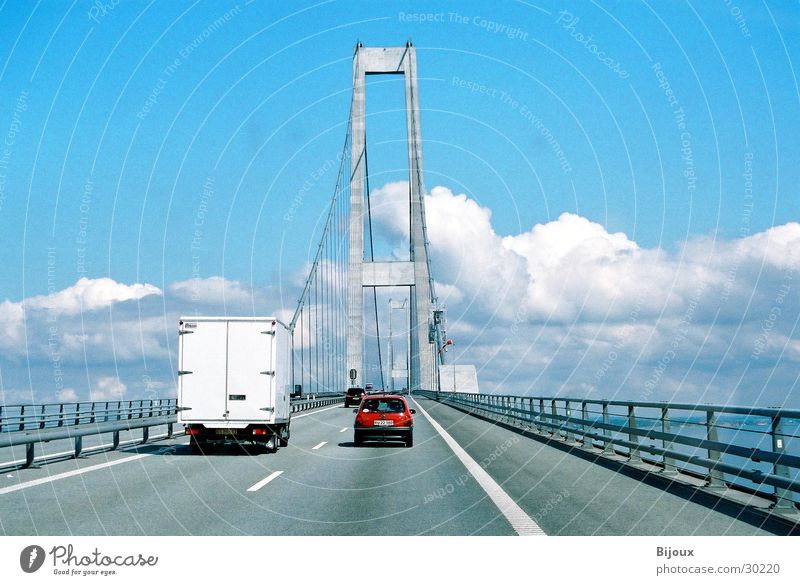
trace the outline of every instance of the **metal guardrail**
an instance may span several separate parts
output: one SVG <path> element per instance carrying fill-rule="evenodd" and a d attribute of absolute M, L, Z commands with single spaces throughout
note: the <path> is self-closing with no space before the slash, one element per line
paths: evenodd
<path fill-rule="evenodd" d="M 74 441 L 73 456 L 77 458 L 83 451 L 82 437 L 110 433 L 113 437 L 110 447 L 116 450 L 120 445 L 120 432 L 142 429 L 142 444 L 149 440 L 149 428 L 167 425 L 167 438 L 173 437 L 173 425 L 177 423 L 177 398 L 166 399 L 48 404 L 34 405 L 0 405 L 0 448 L 24 445 L 26 450 L 24 468 L 32 465 L 35 458 L 35 444 L 65 439 Z M 313 395 L 291 401 L 291 412 L 303 411 L 343 402 L 343 394 Z"/>
<path fill-rule="evenodd" d="M 308 410 L 344 402 L 344 397 L 340 392 L 335 394 L 328 394 L 323 397 L 320 395 L 309 396 L 308 398 L 301 398 L 292 401 L 292 412 Z"/>
<path fill-rule="evenodd" d="M 505 422 L 524 426 L 537 433 L 605 454 L 623 455 L 632 463 L 646 463 L 657 466 L 659 472 L 668 476 L 682 472 L 703 477 L 707 488 L 743 487 L 773 500 L 774 510 L 791 513 L 797 512 L 793 494 L 800 494 L 800 410 L 772 408 L 676 403 L 479 394 L 420 391 L 421 395 Z M 770 486 L 770 493 L 761 489 L 763 485 Z"/>
<path fill-rule="evenodd" d="M 77 458 L 83 450 L 83 437 L 108 433 L 113 435 L 111 449 L 117 449 L 120 444 L 120 432 L 142 428 L 142 443 L 149 441 L 149 427 L 167 425 L 167 438 L 172 436 L 177 410 L 177 399 L 155 399 L 151 400 L 116 401 L 30 405 L 0 406 L 0 448 L 25 445 L 26 453 L 24 467 L 31 466 L 35 457 L 35 447 L 37 443 L 68 439 L 74 440 L 73 456 Z"/>

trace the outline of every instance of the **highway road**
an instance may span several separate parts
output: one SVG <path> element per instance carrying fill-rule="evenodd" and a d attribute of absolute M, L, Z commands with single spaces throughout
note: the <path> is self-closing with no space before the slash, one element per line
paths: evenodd
<path fill-rule="evenodd" d="M 780 527 L 763 525 L 730 510 L 716 509 L 676 492 L 667 491 L 436 402 L 418 398 L 414 447 L 409 449 L 400 444 L 369 444 L 361 449 L 353 446 L 353 411 L 339 406 L 293 415 L 291 444 L 274 454 L 260 448 L 227 447 L 209 456 L 193 455 L 184 436 L 0 474 L 0 534 L 11 535 L 501 535 L 530 534 L 567 535 L 752 535 L 780 533 Z"/>

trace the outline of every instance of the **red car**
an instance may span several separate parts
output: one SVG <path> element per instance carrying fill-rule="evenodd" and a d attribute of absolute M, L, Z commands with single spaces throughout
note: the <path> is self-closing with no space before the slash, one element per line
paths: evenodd
<path fill-rule="evenodd" d="M 361 447 L 365 441 L 375 440 L 382 441 L 403 441 L 407 447 L 413 447 L 413 416 L 417 411 L 410 409 L 404 397 L 392 394 L 393 395 L 369 395 L 365 396 L 359 409 L 352 411 L 357 414 L 354 425 L 354 444 Z"/>

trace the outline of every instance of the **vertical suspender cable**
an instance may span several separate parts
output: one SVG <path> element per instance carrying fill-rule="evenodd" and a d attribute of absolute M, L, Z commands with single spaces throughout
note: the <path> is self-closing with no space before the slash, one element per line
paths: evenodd
<path fill-rule="evenodd" d="M 368 154 L 366 135 L 365 133 L 364 144 L 364 162 L 367 206 L 368 214 L 368 221 L 370 245 L 370 261 L 374 261 L 374 246 L 371 215 L 371 207 L 368 164 Z M 382 359 L 381 340 L 378 314 L 377 291 L 377 287 L 372 286 L 375 314 L 376 332 L 378 356 L 379 367 L 381 382 L 381 389 L 385 388 Z"/>

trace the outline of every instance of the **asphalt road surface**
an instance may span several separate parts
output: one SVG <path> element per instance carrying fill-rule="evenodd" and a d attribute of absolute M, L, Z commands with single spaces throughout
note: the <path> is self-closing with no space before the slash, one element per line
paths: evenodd
<path fill-rule="evenodd" d="M 400 443 L 370 443 L 360 448 L 353 447 L 353 410 L 339 406 L 293 415 L 291 444 L 274 454 L 258 447 L 228 446 L 211 455 L 193 455 L 186 436 L 41 465 L 0 474 L 0 534 L 13 535 L 471 535 L 547 534 L 552 535 L 752 535 L 776 533 L 776 529 L 664 490 L 430 400 L 416 398 L 415 446 L 407 449 Z"/>

